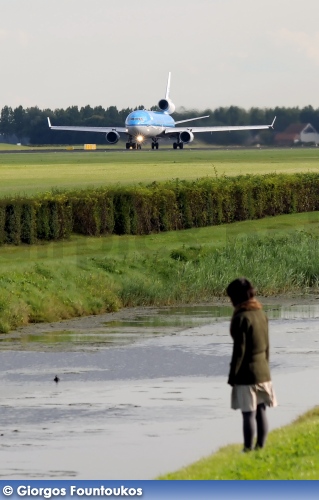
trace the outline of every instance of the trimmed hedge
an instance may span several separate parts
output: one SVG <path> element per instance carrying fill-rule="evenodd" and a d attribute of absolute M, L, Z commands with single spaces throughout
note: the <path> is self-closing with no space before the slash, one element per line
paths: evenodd
<path fill-rule="evenodd" d="M 18 245 L 22 243 L 33 244 L 40 240 L 57 240 L 69 237 L 73 229 L 73 216 L 71 204 L 66 195 L 56 195 L 50 194 L 32 199 L 28 198 L 16 198 L 0 200 L 0 245 L 4 243 Z"/>
<path fill-rule="evenodd" d="M 155 182 L 148 186 L 114 187 L 40 195 L 34 198 L 16 198 L 0 200 L 0 244 L 33 244 L 40 240 L 57 240 L 67 238 L 73 233 L 96 236 L 108 234 L 131 234 L 140 235 L 149 233 L 215 225 L 284 214 L 319 210 L 319 174 L 309 173 L 291 175 L 277 174 L 269 174 L 262 176 L 251 175 L 235 177 L 207 178 L 190 181 L 175 180 L 159 184 Z"/>

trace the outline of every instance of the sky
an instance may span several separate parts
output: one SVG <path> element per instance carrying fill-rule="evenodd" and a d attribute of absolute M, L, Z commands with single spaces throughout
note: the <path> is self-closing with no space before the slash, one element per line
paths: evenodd
<path fill-rule="evenodd" d="M 319 106 L 319 0 L 120 0 L 0 0 L 0 107 L 35 106 L 54 109 L 88 105 L 108 107 L 114 105 L 121 109 L 143 104 L 147 109 L 164 97 L 168 72 L 172 72 L 171 97 L 177 108 L 203 109 L 234 105 L 245 108 L 284 106 Z"/>

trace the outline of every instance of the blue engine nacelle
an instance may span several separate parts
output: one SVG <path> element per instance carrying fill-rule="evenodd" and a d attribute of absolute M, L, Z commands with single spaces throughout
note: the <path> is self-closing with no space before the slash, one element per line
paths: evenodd
<path fill-rule="evenodd" d="M 119 141 L 120 137 L 119 133 L 115 131 L 111 131 L 106 134 L 106 141 L 110 144 L 115 144 Z"/>
<path fill-rule="evenodd" d="M 175 106 L 173 102 L 169 99 L 161 99 L 158 104 L 159 107 L 161 111 L 162 111 L 165 113 L 170 114 L 174 113 L 175 109 Z"/>
<path fill-rule="evenodd" d="M 179 137 L 181 142 L 186 144 L 192 142 L 194 139 L 194 134 L 190 131 L 184 131 L 180 133 L 180 137 Z"/>

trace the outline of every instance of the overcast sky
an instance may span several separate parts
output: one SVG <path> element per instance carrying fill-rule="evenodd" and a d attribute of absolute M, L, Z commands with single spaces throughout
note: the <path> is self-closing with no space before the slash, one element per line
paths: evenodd
<path fill-rule="evenodd" d="M 319 0 L 82 0 L 0 0 L 0 105 L 48 108 L 65 108 L 72 105 L 110 106 L 115 105 L 120 109 L 141 104 L 147 107 L 154 105 L 164 96 L 168 71 L 172 72 L 171 97 L 177 107 L 205 109 L 233 105 L 244 107 L 303 106 L 310 104 L 319 108 Z"/>

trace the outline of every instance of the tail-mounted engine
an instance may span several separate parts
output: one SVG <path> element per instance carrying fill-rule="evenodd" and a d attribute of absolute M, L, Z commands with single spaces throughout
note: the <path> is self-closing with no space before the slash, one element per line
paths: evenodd
<path fill-rule="evenodd" d="M 106 134 L 106 141 L 110 144 L 115 144 L 119 141 L 120 137 L 119 133 L 115 131 L 111 131 Z"/>
<path fill-rule="evenodd" d="M 190 131 L 185 131 L 181 132 L 179 137 L 180 141 L 181 142 L 186 144 L 192 142 L 194 139 L 194 134 Z"/>
<path fill-rule="evenodd" d="M 165 113 L 170 114 L 174 113 L 175 109 L 175 105 L 174 104 L 169 98 L 164 98 L 166 99 L 161 99 L 158 104 L 159 107 L 161 111 L 162 111 Z"/>

